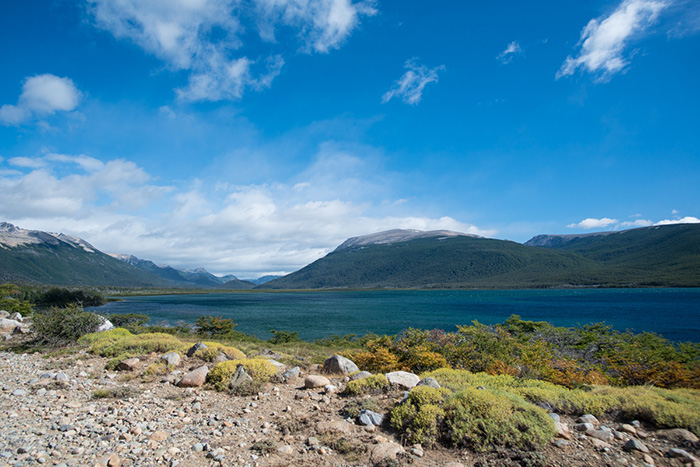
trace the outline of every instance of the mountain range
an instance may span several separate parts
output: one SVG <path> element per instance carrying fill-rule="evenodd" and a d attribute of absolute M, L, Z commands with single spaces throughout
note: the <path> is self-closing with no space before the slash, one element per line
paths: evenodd
<path fill-rule="evenodd" d="M 348 239 L 326 256 L 284 277 L 266 276 L 255 281 L 240 280 L 234 276 L 217 277 L 203 269 L 185 270 L 164 266 L 129 255 L 106 255 L 84 240 L 67 235 L 21 229 L 9 223 L 0 223 L 0 282 L 13 282 L 64 285 L 142 287 L 175 287 L 195 289 L 300 289 L 357 288 L 519 288 L 542 287 L 595 287 L 700 286 L 700 224 L 684 224 L 648 227 L 621 231 L 576 235 L 538 235 L 524 244 L 446 231 L 391 230 Z"/>

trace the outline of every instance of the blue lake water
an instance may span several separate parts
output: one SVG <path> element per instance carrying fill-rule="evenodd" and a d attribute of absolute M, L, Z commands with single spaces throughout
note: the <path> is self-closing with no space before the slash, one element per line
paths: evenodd
<path fill-rule="evenodd" d="M 565 290 L 485 290 L 431 291 L 336 291 L 267 293 L 261 292 L 133 297 L 108 304 L 95 310 L 110 313 L 137 313 L 149 315 L 153 324 L 185 322 L 192 323 L 201 316 L 208 315 L 230 318 L 238 325 L 236 330 L 267 339 L 271 337 L 269 329 L 297 331 L 302 338 L 309 340 L 335 335 L 376 333 L 393 334 L 407 328 L 456 330 L 456 325 L 469 324 L 474 320 L 487 324 L 497 324 L 516 314 L 527 320 L 546 321 L 558 326 L 572 326 L 603 322 L 621 331 L 627 330 L 656 332 L 672 340 L 700 342 L 700 289 L 569 289 Z"/>

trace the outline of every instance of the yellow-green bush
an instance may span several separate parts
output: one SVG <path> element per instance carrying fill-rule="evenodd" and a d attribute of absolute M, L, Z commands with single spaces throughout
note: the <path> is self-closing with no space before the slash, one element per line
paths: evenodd
<path fill-rule="evenodd" d="M 207 381 L 213 385 L 218 390 L 225 390 L 228 386 L 229 381 L 236 371 L 237 367 L 241 365 L 252 379 L 254 383 L 260 383 L 268 381 L 276 374 L 276 369 L 274 365 L 267 360 L 262 358 L 254 358 L 250 359 L 245 358 L 234 360 L 218 363 L 207 375 Z"/>
<path fill-rule="evenodd" d="M 184 351 L 188 348 L 189 344 L 183 342 L 172 335 L 163 333 L 151 333 L 135 335 L 124 329 L 117 328 L 107 332 L 90 334 L 82 337 L 78 342 L 89 345 L 89 351 L 104 357 L 114 357 L 127 358 L 131 356 L 146 354 L 153 352 Z"/>
<path fill-rule="evenodd" d="M 390 422 L 392 427 L 404 433 L 405 441 L 409 443 L 420 443 L 429 448 L 438 442 L 441 435 L 439 428 L 446 414 L 441 407 L 444 401 L 451 392 L 447 389 L 436 389 L 425 386 L 420 386 L 413 389 L 405 402 L 395 408 L 390 414 Z"/>
<path fill-rule="evenodd" d="M 234 360 L 242 359 L 246 358 L 245 354 L 237 348 L 225 345 L 215 342 L 210 342 L 202 342 L 208 347 L 205 349 L 201 349 L 195 352 L 194 356 L 206 361 L 210 362 L 214 361 L 217 356 L 220 352 L 224 353 L 229 359 Z"/>
<path fill-rule="evenodd" d="M 677 389 L 673 390 L 646 386 L 632 386 L 623 388 L 607 386 L 593 386 L 588 388 L 572 389 L 542 381 L 517 378 L 506 375 L 493 376 L 483 373 L 472 373 L 468 371 L 442 369 L 422 375 L 434 377 L 443 386 L 456 391 L 481 386 L 494 393 L 506 393 L 518 396 L 532 403 L 546 402 L 560 411 L 574 415 L 589 413 L 599 416 L 610 414 L 617 415 L 621 421 L 636 419 L 643 420 L 662 428 L 685 428 L 700 435 L 700 391 L 692 389 Z"/>
<path fill-rule="evenodd" d="M 348 382 L 343 394 L 348 395 L 357 395 L 364 394 L 375 391 L 380 391 L 388 388 L 390 384 L 386 377 L 382 374 L 373 375 L 360 379 Z"/>

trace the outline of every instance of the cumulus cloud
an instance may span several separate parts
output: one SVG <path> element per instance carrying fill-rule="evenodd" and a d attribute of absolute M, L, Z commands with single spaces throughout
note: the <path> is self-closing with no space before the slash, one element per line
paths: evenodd
<path fill-rule="evenodd" d="M 653 225 L 663 225 L 684 224 L 693 224 L 700 223 L 700 219 L 696 217 L 692 216 L 688 216 L 681 218 L 661 220 Z"/>
<path fill-rule="evenodd" d="M 376 14 L 372 1 L 330 0 L 257 0 L 242 3 L 235 0 L 154 0 L 146 2 L 135 0 L 87 0 L 97 25 L 119 38 L 128 39 L 165 62 L 174 70 L 185 70 L 189 73 L 188 85 L 178 90 L 180 99 L 191 101 L 211 101 L 239 99 L 246 89 L 260 90 L 269 87 L 284 65 L 284 59 L 279 53 L 265 57 L 248 57 L 246 45 L 242 38 L 249 29 L 258 28 L 260 40 L 274 43 L 276 26 L 283 26 L 296 31 L 304 51 L 326 52 L 339 47 L 357 26 L 361 16 Z M 252 40 L 248 34 L 245 41 Z"/>
<path fill-rule="evenodd" d="M 0 107 L 0 123 L 7 126 L 19 125 L 35 118 L 42 118 L 60 111 L 73 111 L 78 105 L 82 96 L 71 79 L 50 74 L 44 74 L 26 78 L 23 84 L 21 94 L 16 105 L 7 104 Z"/>
<path fill-rule="evenodd" d="M 580 222 L 567 225 L 568 228 L 588 229 L 601 228 L 609 226 L 618 223 L 618 219 L 604 218 L 599 219 L 591 218 L 586 218 Z"/>
<path fill-rule="evenodd" d="M 496 57 L 501 63 L 506 64 L 510 63 L 515 57 L 523 53 L 523 50 L 518 41 L 514 41 L 509 43 L 505 50 L 504 50 Z"/>
<path fill-rule="evenodd" d="M 395 97 L 399 98 L 405 103 L 412 105 L 418 104 L 421 100 L 424 89 L 427 84 L 438 82 L 438 72 L 446 70 L 444 66 L 439 66 L 431 69 L 418 63 L 417 59 L 414 58 L 404 63 L 407 70 L 394 84 L 391 89 L 384 94 L 382 98 L 382 103 L 386 103 Z"/>
<path fill-rule="evenodd" d="M 577 56 L 569 56 L 564 62 L 556 75 L 557 79 L 566 76 L 572 75 L 579 69 L 598 75 L 599 80 L 605 81 L 615 74 L 623 71 L 629 62 L 625 55 L 626 49 L 632 41 L 643 35 L 648 28 L 656 22 L 661 11 L 669 5 L 667 1 L 653 0 L 625 0 L 608 16 L 590 20 L 583 30 L 578 44 L 579 51 Z"/>
<path fill-rule="evenodd" d="M 215 273 L 233 273 L 243 277 L 254 277 L 270 273 L 286 273 L 294 271 L 327 254 L 349 237 L 397 228 L 428 230 L 445 229 L 492 237 L 496 232 L 444 216 L 400 215 L 391 202 L 377 204 L 368 200 L 383 192 L 380 183 L 370 177 L 366 183 L 356 175 L 372 166 L 335 142 L 322 145 L 315 161 L 285 183 L 232 186 L 192 180 L 178 187 L 156 184 L 151 176 L 134 162 L 119 159 L 102 161 L 83 155 L 48 154 L 14 166 L 18 171 L 0 173 L 0 218 L 25 228 L 62 232 L 83 238 L 103 251 L 113 253 L 128 253 L 160 263 L 189 268 L 202 266 Z"/>

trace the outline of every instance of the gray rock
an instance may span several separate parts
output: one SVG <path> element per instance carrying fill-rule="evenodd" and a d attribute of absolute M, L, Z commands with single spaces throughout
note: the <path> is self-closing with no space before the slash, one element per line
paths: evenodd
<path fill-rule="evenodd" d="M 121 371 L 133 371 L 139 366 L 140 360 L 137 358 L 129 358 L 124 360 L 123 360 L 116 365 L 116 370 Z"/>
<path fill-rule="evenodd" d="M 682 449 L 676 448 L 671 448 L 668 452 L 669 457 L 676 458 L 680 458 L 684 460 L 684 462 L 693 463 L 700 461 L 694 456 L 688 452 Z"/>
<path fill-rule="evenodd" d="M 650 453 L 649 449 L 640 441 L 636 439 L 632 438 L 632 439 L 628 440 L 626 444 L 622 447 L 626 451 L 638 451 L 644 453 Z"/>
<path fill-rule="evenodd" d="M 189 349 L 188 350 L 186 354 L 188 357 L 192 357 L 198 350 L 202 349 L 206 349 L 209 348 L 204 344 L 205 343 L 199 342 L 195 344 Z"/>
<path fill-rule="evenodd" d="M 365 371 L 361 371 L 356 373 L 349 377 L 350 381 L 353 381 L 366 378 L 367 377 L 372 376 L 372 373 Z"/>
<path fill-rule="evenodd" d="M 179 366 L 181 362 L 181 357 L 178 352 L 173 351 L 169 352 L 168 352 L 161 357 L 161 360 L 165 361 L 167 365 L 172 366 Z"/>
<path fill-rule="evenodd" d="M 69 378 L 67 374 L 63 372 L 59 372 L 58 373 L 57 372 L 53 378 L 53 379 L 57 380 L 55 381 L 68 382 L 69 380 Z"/>
<path fill-rule="evenodd" d="M 614 438 L 612 432 L 603 430 L 594 430 L 586 434 L 592 437 L 600 440 L 605 442 L 609 442 L 613 440 Z"/>
<path fill-rule="evenodd" d="M 548 415 L 555 423 L 557 423 L 561 422 L 560 416 L 558 414 L 550 412 Z"/>
<path fill-rule="evenodd" d="M 23 322 L 23 318 L 21 314 L 18 312 L 13 312 L 9 317 L 10 320 L 14 320 L 19 322 L 21 323 Z"/>
<path fill-rule="evenodd" d="M 229 359 L 228 355 L 223 352 L 219 351 L 213 361 L 213 363 L 221 363 L 229 360 Z"/>
<path fill-rule="evenodd" d="M 236 370 L 234 374 L 231 378 L 229 382 L 229 388 L 232 389 L 252 382 L 253 380 L 251 376 L 247 374 L 243 366 L 244 365 L 239 365 Z"/>
<path fill-rule="evenodd" d="M 25 396 L 27 395 L 27 391 L 23 389 L 17 389 L 12 392 L 12 395 L 17 396 Z"/>
<path fill-rule="evenodd" d="M 359 371 L 359 369 L 355 363 L 348 359 L 342 356 L 338 355 L 334 355 L 325 361 L 323 367 L 323 372 L 333 374 L 340 374 L 347 375 Z"/>
<path fill-rule="evenodd" d="M 9 318 L 10 314 L 8 311 L 4 310 L 0 310 L 0 319 L 7 318 Z"/>
<path fill-rule="evenodd" d="M 331 384 L 329 380 L 323 376 L 317 375 L 309 375 L 305 378 L 304 385 L 307 388 L 321 388 Z"/>
<path fill-rule="evenodd" d="M 290 369 L 283 373 L 282 377 L 283 377 L 285 381 L 290 379 L 299 377 L 300 373 L 300 369 L 297 365 L 296 367 Z"/>
<path fill-rule="evenodd" d="M 432 377 L 426 377 L 418 382 L 416 386 L 427 386 L 435 389 L 439 389 L 440 385 L 436 379 Z"/>
<path fill-rule="evenodd" d="M 403 371 L 395 371 L 397 372 L 392 372 L 385 375 L 390 384 L 398 386 L 406 389 L 410 389 L 416 386 L 421 379 L 415 374 Z"/>
<path fill-rule="evenodd" d="M 589 423 L 578 423 L 574 425 L 574 429 L 577 431 L 582 432 L 590 432 L 594 431 L 595 428 L 593 424 Z"/>
<path fill-rule="evenodd" d="M 581 416 L 575 421 L 578 423 L 589 423 L 594 425 L 598 425 L 599 423 L 598 419 L 594 416 L 590 414 L 586 414 Z"/>
<path fill-rule="evenodd" d="M 101 325 L 97 328 L 96 332 L 103 332 L 108 331 L 114 329 L 114 325 L 107 318 L 100 316 L 103 320 Z"/>
<path fill-rule="evenodd" d="M 402 446 L 396 443 L 390 442 L 385 442 L 377 444 L 371 449 L 370 456 L 370 462 L 373 464 L 377 464 L 381 462 L 386 459 L 396 459 L 399 453 L 404 453 L 405 451 Z"/>
<path fill-rule="evenodd" d="M 0 331 L 5 332 L 9 332 L 13 331 L 17 326 L 21 327 L 22 323 L 18 321 L 10 319 L 4 318 L 0 318 Z"/>
<path fill-rule="evenodd" d="M 370 410 L 364 409 L 360 413 L 357 419 L 358 423 L 365 426 L 373 425 L 376 426 L 381 426 L 383 421 L 384 417 L 383 415 Z"/>
<path fill-rule="evenodd" d="M 695 434 L 685 429 L 677 428 L 675 429 L 659 430 L 654 434 L 658 437 L 670 440 L 679 444 L 687 444 L 694 445 L 699 442 L 698 438 Z"/>
<path fill-rule="evenodd" d="M 287 366 L 278 361 L 273 359 L 266 359 L 274 366 L 275 366 L 277 374 L 283 374 L 286 370 Z"/>
<path fill-rule="evenodd" d="M 206 380 L 206 377 L 209 371 L 207 366 L 202 366 L 182 376 L 184 377 L 176 384 L 180 387 L 199 387 L 203 385 Z"/>

